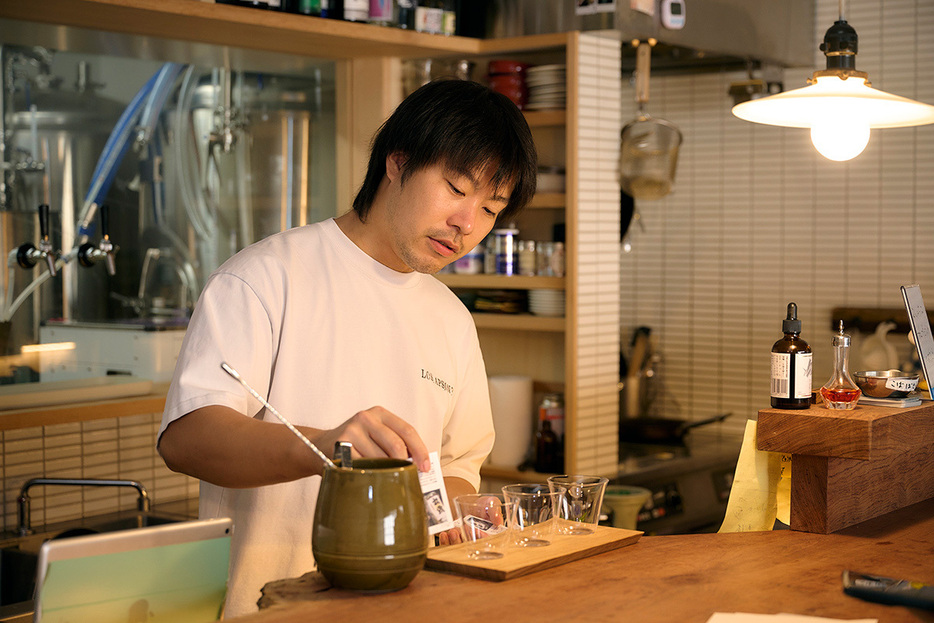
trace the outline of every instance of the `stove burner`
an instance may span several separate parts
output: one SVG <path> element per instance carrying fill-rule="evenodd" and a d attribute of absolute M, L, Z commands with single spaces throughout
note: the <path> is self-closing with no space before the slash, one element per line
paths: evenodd
<path fill-rule="evenodd" d="M 711 438 L 694 433 L 690 436 L 685 444 L 620 443 L 619 476 L 610 483 L 648 488 L 652 493 L 652 497 L 639 514 L 638 528 L 652 534 L 671 534 L 715 530 L 722 520 L 739 451 L 741 440 L 718 435 Z"/>

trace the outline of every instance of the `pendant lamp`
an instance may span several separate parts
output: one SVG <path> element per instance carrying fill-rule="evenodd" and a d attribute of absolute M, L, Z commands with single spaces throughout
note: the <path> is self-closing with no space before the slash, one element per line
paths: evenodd
<path fill-rule="evenodd" d="M 737 104 L 732 110 L 735 116 L 751 122 L 787 127 L 810 128 L 813 146 L 829 160 L 844 161 L 854 158 L 862 152 L 868 143 L 871 129 L 905 127 L 934 123 L 934 106 L 872 88 L 867 73 L 855 70 L 858 39 L 856 32 L 845 20 L 842 0 L 840 0 L 840 18 L 827 31 L 820 49 L 826 55 L 826 69 L 815 71 L 806 87 Z"/>

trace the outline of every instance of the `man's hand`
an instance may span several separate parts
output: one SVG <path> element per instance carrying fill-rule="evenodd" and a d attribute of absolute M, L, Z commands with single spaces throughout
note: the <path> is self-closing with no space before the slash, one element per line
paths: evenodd
<path fill-rule="evenodd" d="M 256 487 L 291 481 L 323 472 L 323 463 L 285 426 L 278 422 L 264 421 L 245 416 L 227 407 L 215 405 L 198 409 L 171 423 L 161 436 L 158 448 L 167 465 L 171 469 L 220 486 L 234 488 Z M 423 471 L 431 469 L 427 447 L 412 426 L 382 407 L 374 407 L 358 413 L 333 430 L 320 430 L 307 427 L 298 428 L 325 453 L 331 453 L 336 441 L 350 441 L 354 447 L 354 456 L 412 458 L 417 468 Z"/>
<path fill-rule="evenodd" d="M 353 456 L 357 458 L 364 457 L 370 458 L 385 457 L 404 459 L 411 457 L 418 470 L 424 472 L 430 469 L 429 452 L 414 427 L 382 407 L 376 406 L 357 413 L 335 429 L 320 431 L 312 429 L 302 429 L 322 451 L 329 453 L 337 441 L 351 442 L 353 449 Z"/>
<path fill-rule="evenodd" d="M 495 495 L 476 497 L 476 502 L 470 508 L 467 513 L 476 517 L 490 521 L 495 526 L 504 526 L 505 520 L 500 509 L 500 500 Z M 455 528 L 437 534 L 439 546 L 457 544 L 463 542 L 463 537 L 459 528 Z M 462 482 L 469 487 L 469 484 L 464 481 L 459 481 Z"/>

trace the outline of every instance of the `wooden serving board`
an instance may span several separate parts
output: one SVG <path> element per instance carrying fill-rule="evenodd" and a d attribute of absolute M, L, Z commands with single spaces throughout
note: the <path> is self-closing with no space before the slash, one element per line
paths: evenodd
<path fill-rule="evenodd" d="M 109 376 L 70 380 L 6 385 L 0 386 L 0 410 L 19 409 L 86 401 L 93 401 L 132 396 L 145 395 L 152 391 L 153 384 L 151 380 L 125 375 L 113 375 Z"/>
<path fill-rule="evenodd" d="M 502 558 L 494 560 L 472 560 L 467 557 L 465 544 L 429 549 L 426 568 L 454 573 L 485 580 L 502 581 L 558 566 L 565 563 L 633 544 L 639 540 L 643 532 L 596 525 L 591 535 L 564 535 L 556 534 L 549 537 L 550 545 L 542 547 L 531 547 L 511 546 Z"/>

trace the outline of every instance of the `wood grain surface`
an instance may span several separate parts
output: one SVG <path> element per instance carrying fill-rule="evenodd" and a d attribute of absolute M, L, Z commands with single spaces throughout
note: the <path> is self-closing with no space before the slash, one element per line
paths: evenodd
<path fill-rule="evenodd" d="M 503 558 L 492 560 L 475 560 L 467 557 L 467 545 L 463 544 L 429 550 L 426 568 L 488 580 L 499 581 L 507 580 L 554 567 L 576 560 L 636 543 L 643 533 L 638 531 L 593 525 L 593 535 L 565 535 L 557 534 L 547 537 L 550 545 L 542 547 L 510 546 Z"/>
<path fill-rule="evenodd" d="M 792 460 L 791 529 L 823 533 L 834 532 L 846 527 L 918 502 L 934 497 L 934 447 L 910 449 L 884 459 L 865 461 L 794 454 Z"/>
<path fill-rule="evenodd" d="M 921 406 L 902 409 L 859 405 L 853 410 L 847 411 L 830 410 L 818 405 L 802 411 L 767 409 L 759 411 L 757 427 L 757 448 L 761 450 L 794 454 L 803 454 L 867 460 L 899 453 L 912 446 L 931 445 L 934 441 L 934 402 L 926 401 Z"/>
<path fill-rule="evenodd" d="M 346 623 L 397 620 L 417 622 L 539 621 L 611 621 L 705 623 L 714 612 L 787 613 L 842 619 L 875 618 L 881 623 L 934 622 L 934 613 L 869 603 L 842 593 L 841 571 L 849 569 L 934 584 L 934 500 L 929 500 L 829 535 L 786 530 L 766 532 L 661 536 L 643 536 L 636 544 L 504 582 L 489 582 L 447 573 L 423 571 L 403 591 L 365 596 L 330 588 L 313 573 L 302 579 L 306 585 L 254 615 L 233 619 L 238 623 L 294 623 L 324 620 Z M 297 585 L 299 578 L 266 585 Z"/>

